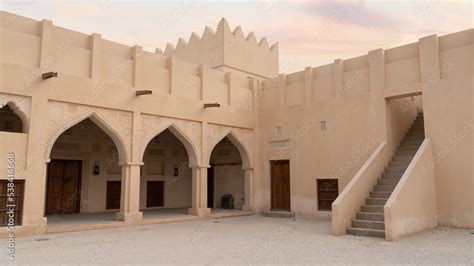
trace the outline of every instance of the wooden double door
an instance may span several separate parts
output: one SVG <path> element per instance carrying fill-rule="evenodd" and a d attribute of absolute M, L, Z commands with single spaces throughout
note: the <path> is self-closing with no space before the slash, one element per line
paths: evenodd
<path fill-rule="evenodd" d="M 271 206 L 272 210 L 279 210 L 290 211 L 290 167 L 288 159 L 283 161 L 271 161 Z"/>
<path fill-rule="evenodd" d="M 74 160 L 51 160 L 48 167 L 47 182 L 46 206 L 45 210 L 46 214 L 69 213 L 77 213 L 80 211 L 81 177 L 82 162 Z"/>

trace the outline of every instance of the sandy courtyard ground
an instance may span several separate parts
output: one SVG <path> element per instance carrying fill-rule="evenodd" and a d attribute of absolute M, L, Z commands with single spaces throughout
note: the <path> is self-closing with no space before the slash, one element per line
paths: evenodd
<path fill-rule="evenodd" d="M 11 263 L 76 264 L 136 264 L 141 263 L 192 264 L 355 264 L 388 264 L 392 263 L 413 264 L 457 264 L 474 265 L 474 235 L 470 231 L 441 228 L 409 237 L 396 242 L 389 242 L 382 239 L 350 236 L 335 237 L 330 234 L 330 221 L 296 220 L 250 216 L 206 221 L 188 222 L 128 228 L 45 235 L 34 237 L 17 238 L 16 255 L 15 261 L 5 260 L 5 246 L 3 242 L 1 264 Z"/>

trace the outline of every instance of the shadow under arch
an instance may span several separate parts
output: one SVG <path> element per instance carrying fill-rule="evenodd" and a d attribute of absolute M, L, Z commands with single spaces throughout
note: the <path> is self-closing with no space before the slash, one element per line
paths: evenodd
<path fill-rule="evenodd" d="M 209 147 L 206 160 L 206 164 L 209 165 L 210 163 L 212 153 L 214 149 L 223 139 L 227 137 L 230 141 L 237 149 L 238 150 L 241 157 L 242 163 L 242 169 L 248 169 L 253 168 L 251 163 L 250 154 L 248 150 L 243 144 L 233 131 L 229 129 L 228 131 L 219 138 Z"/>
<path fill-rule="evenodd" d="M 29 125 L 29 121 L 28 117 L 14 101 L 9 101 L 3 106 L 1 107 L 7 106 L 19 117 L 22 123 L 22 133 L 28 133 Z"/>
<path fill-rule="evenodd" d="M 129 157 L 127 149 L 125 143 L 119 133 L 95 112 L 89 112 L 75 118 L 71 121 L 65 125 L 59 130 L 55 134 L 49 141 L 48 146 L 46 152 L 46 159 L 49 160 L 50 158 L 51 152 L 54 145 L 58 139 L 65 131 L 69 129 L 88 118 L 111 138 L 115 145 L 117 149 L 119 158 L 119 166 L 127 162 Z"/>
<path fill-rule="evenodd" d="M 189 165 L 190 167 L 194 166 L 198 164 L 198 152 L 196 148 L 193 144 L 191 140 L 177 127 L 177 125 L 171 122 L 168 122 L 163 125 L 152 132 L 149 137 L 147 137 L 144 143 L 141 148 L 139 160 L 143 161 L 144 156 L 146 149 L 152 140 L 159 135 L 164 131 L 168 129 L 178 140 L 182 143 L 186 150 L 189 158 Z"/>

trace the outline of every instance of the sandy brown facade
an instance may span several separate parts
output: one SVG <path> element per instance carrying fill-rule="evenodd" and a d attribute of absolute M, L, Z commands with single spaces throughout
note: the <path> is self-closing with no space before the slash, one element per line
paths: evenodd
<path fill-rule="evenodd" d="M 258 213 L 274 209 L 293 212 L 300 216 L 332 217 L 334 234 L 345 234 L 361 205 L 396 151 L 416 117 L 423 113 L 424 140 L 383 206 L 385 237 L 391 240 L 438 225 L 474 228 L 473 109 L 474 33 L 472 29 L 440 37 L 434 35 L 422 38 L 418 42 L 386 50 L 378 49 L 361 56 L 289 74 L 278 74 L 278 44 L 269 46 L 265 38 L 258 42 L 252 32 L 246 38 L 239 27 L 232 31 L 223 19 L 215 32 L 208 26 L 201 37 L 193 33 L 188 43 L 181 39 L 176 46 L 150 53 L 138 46 L 130 47 L 103 39 L 99 34 L 86 35 L 55 26 L 49 20 L 37 21 L 1 12 L 2 56 L 0 102 L 4 108 L 2 118 L 0 171 L 7 172 L 7 153 L 15 153 L 15 180 L 23 180 L 22 220 L 15 230 L 29 234 L 47 232 L 50 214 L 117 212 L 117 219 L 127 224 L 142 224 L 144 210 L 183 208 L 200 219 L 210 218 L 212 208 L 235 208 Z M 57 77 L 42 77 L 48 72 L 58 72 Z M 233 207 L 223 197 L 231 194 Z M 217 102 L 221 107 L 203 107 Z"/>

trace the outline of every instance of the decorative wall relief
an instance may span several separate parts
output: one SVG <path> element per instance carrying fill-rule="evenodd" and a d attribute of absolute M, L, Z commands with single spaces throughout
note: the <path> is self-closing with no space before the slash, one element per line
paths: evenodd
<path fill-rule="evenodd" d="M 23 117 L 29 121 L 26 122 L 30 121 L 31 113 L 31 98 L 29 97 L 14 95 L 12 94 L 0 93 L 0 108 L 10 103 L 11 104 L 10 108 L 15 109 L 13 108 L 18 108 L 18 110 L 25 116 Z"/>
<path fill-rule="evenodd" d="M 254 135 L 253 130 L 214 124 L 208 124 L 207 138 L 205 142 L 205 146 L 204 151 L 209 162 L 212 151 L 217 144 L 223 139 L 228 136 L 231 141 L 239 150 L 243 162 L 249 164 L 248 166 L 252 165 L 253 159 Z"/>
<path fill-rule="evenodd" d="M 140 154 L 143 155 L 147 146 L 153 138 L 159 135 L 160 133 L 169 128 L 182 143 L 186 147 L 191 164 L 200 162 L 201 154 L 201 123 L 199 122 L 178 119 L 166 117 L 161 117 L 153 115 L 142 114 L 141 119 L 141 127 L 139 131 L 140 143 Z"/>
<path fill-rule="evenodd" d="M 76 104 L 72 103 L 66 103 L 62 102 L 50 101 L 49 103 L 50 114 L 49 119 L 45 121 L 48 132 L 48 143 L 45 152 L 45 158 L 49 158 L 49 154 L 53 145 L 56 140 L 63 132 L 84 120 L 89 118 L 113 140 L 117 147 L 120 160 L 124 162 L 129 160 L 132 140 L 132 121 L 133 117 L 131 112 L 121 111 Z"/>

